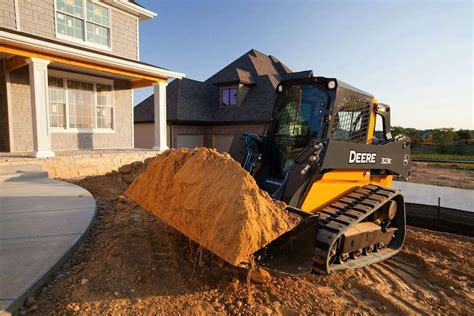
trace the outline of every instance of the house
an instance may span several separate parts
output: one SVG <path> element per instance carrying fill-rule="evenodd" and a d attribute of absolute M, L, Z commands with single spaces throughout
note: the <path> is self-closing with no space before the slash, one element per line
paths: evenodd
<path fill-rule="evenodd" d="M 133 89 L 153 85 L 157 113 L 166 111 L 166 89 L 168 78 L 183 78 L 182 74 L 139 61 L 139 23 L 157 15 L 153 12 L 139 5 L 136 1 L 54 0 L 29 1 L 24 0 L 0 0 L 0 152 L 30 152 L 36 157 L 52 157 L 55 151 L 83 149 L 134 148 L 133 107 Z M 166 121 L 157 119 L 154 148 L 159 150 L 166 149 Z"/>
<path fill-rule="evenodd" d="M 312 76 L 312 71 L 293 72 L 275 57 L 264 54 L 256 50 L 252 49 L 219 71 L 203 82 L 186 78 L 172 81 L 167 88 L 167 116 L 169 144 L 173 147 L 191 147 L 199 146 L 214 147 L 220 151 L 227 151 L 235 134 L 243 132 L 262 133 L 272 114 L 276 86 L 284 79 Z M 155 119 L 154 104 L 156 97 L 152 95 L 137 105 L 134 110 L 135 126 L 135 147 L 150 148 L 154 145 L 154 127 Z"/>

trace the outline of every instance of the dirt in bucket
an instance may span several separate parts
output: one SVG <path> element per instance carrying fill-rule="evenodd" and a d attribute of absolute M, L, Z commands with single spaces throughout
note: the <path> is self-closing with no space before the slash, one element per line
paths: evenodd
<path fill-rule="evenodd" d="M 212 149 L 198 148 L 191 150 L 187 149 L 169 150 L 149 163 L 147 169 L 136 178 L 124 194 L 185 235 L 233 265 L 249 261 L 252 254 L 292 228 L 295 222 L 286 211 L 284 202 L 273 201 L 267 193 L 259 189 L 254 179 L 234 160 L 228 154 L 221 154 Z"/>

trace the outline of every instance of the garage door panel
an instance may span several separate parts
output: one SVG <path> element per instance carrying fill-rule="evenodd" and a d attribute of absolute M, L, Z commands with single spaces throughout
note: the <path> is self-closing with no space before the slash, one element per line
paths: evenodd
<path fill-rule="evenodd" d="M 234 137 L 234 135 L 218 134 L 214 134 L 213 137 L 213 147 L 218 151 L 223 153 L 224 152 L 228 152 L 229 150 Z"/>
<path fill-rule="evenodd" d="M 203 135 L 201 134 L 191 134 L 193 135 L 187 134 L 179 134 L 181 135 L 177 135 L 177 148 L 181 148 L 184 147 L 189 148 L 202 147 L 203 145 Z"/>

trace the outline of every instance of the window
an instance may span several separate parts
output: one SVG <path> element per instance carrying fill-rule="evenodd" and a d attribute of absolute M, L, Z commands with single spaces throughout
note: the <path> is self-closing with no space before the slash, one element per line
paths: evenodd
<path fill-rule="evenodd" d="M 329 103 L 329 96 L 324 90 L 309 84 L 303 84 L 301 85 L 294 85 L 285 89 L 282 93 L 278 94 L 275 105 L 272 128 L 270 132 L 273 136 L 273 140 L 270 145 L 270 149 L 274 167 L 272 170 L 273 175 L 284 178 L 286 174 L 296 158 L 307 146 L 313 138 L 320 136 L 324 126 L 324 119 Z"/>
<path fill-rule="evenodd" d="M 313 138 L 319 135 L 322 127 L 324 117 L 323 113 L 327 108 L 329 102 L 327 93 L 319 88 L 308 84 L 304 84 L 300 86 L 295 85 L 278 96 L 276 103 L 276 109 L 273 116 L 275 123 L 275 129 L 276 139 L 281 138 L 286 145 L 290 144 L 289 138 L 294 138 L 291 147 L 306 147 L 308 142 Z"/>
<path fill-rule="evenodd" d="M 64 86 L 63 79 L 59 78 L 49 77 L 49 97 L 50 117 L 51 127 L 66 128 L 66 121 L 65 112 L 66 114 L 65 106 L 66 104 L 65 99 Z"/>
<path fill-rule="evenodd" d="M 237 105 L 237 88 L 227 88 L 221 90 L 221 100 L 222 106 L 233 106 Z"/>
<path fill-rule="evenodd" d="M 80 80 L 56 77 L 49 77 L 48 83 L 49 89 L 50 127 L 58 129 L 103 129 L 114 130 L 114 108 L 112 104 L 112 86 L 107 84 L 93 82 Z"/>
<path fill-rule="evenodd" d="M 96 44 L 101 46 L 110 47 L 110 9 L 90 0 L 56 0 L 56 24 L 58 34 L 79 40 Z"/>
<path fill-rule="evenodd" d="M 111 86 L 109 85 L 97 84 L 96 88 L 97 104 L 96 110 L 97 114 L 97 128 L 106 128 L 113 129 L 113 109 L 111 99 Z"/>
<path fill-rule="evenodd" d="M 332 129 L 332 134 L 331 138 L 335 140 L 341 140 L 361 143 L 365 143 L 367 140 L 367 135 L 371 109 L 370 102 L 352 98 L 348 98 L 344 105 L 340 108 L 335 117 Z"/>
<path fill-rule="evenodd" d="M 94 105 L 93 95 L 94 91 L 92 83 L 84 82 L 73 80 L 67 80 L 67 100 L 68 110 L 69 128 L 94 128 L 93 115 L 93 109 Z"/>

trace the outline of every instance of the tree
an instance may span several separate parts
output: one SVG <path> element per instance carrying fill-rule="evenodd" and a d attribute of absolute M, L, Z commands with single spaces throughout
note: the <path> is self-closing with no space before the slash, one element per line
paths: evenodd
<path fill-rule="evenodd" d="M 459 140 L 466 141 L 471 139 L 472 138 L 471 131 L 466 129 L 461 129 L 457 131 L 457 135 Z"/>
<path fill-rule="evenodd" d="M 440 128 L 434 130 L 432 135 L 433 143 L 436 145 L 448 145 L 452 143 L 457 137 L 457 133 L 456 132 L 455 133 L 453 128 Z"/>
<path fill-rule="evenodd" d="M 436 145 L 435 150 L 439 153 L 440 153 L 444 154 L 448 152 L 449 145 L 453 143 L 453 142 L 457 137 L 457 133 L 453 131 L 455 130 L 452 128 L 441 128 L 433 130 L 432 135 L 432 139 L 434 144 Z"/>
<path fill-rule="evenodd" d="M 422 143 L 422 139 L 420 131 L 414 128 L 406 128 L 405 131 L 405 136 L 406 134 L 409 138 L 410 136 L 412 148 L 414 148 L 420 146 Z"/>
<path fill-rule="evenodd" d="M 425 130 L 422 137 L 424 141 L 433 142 L 433 130 Z"/>
<path fill-rule="evenodd" d="M 422 142 L 422 139 L 420 131 L 414 128 L 404 128 L 399 126 L 395 126 L 391 128 L 392 137 L 393 136 L 394 137 L 401 134 L 408 136 L 411 140 L 412 148 L 414 148 L 420 146 Z"/>
<path fill-rule="evenodd" d="M 405 134 L 405 128 L 398 126 L 392 126 L 391 129 L 391 133 L 393 137 L 394 137 L 401 134 Z"/>

